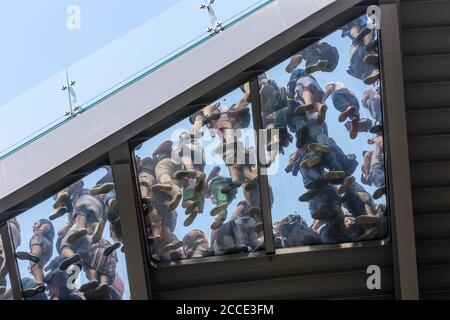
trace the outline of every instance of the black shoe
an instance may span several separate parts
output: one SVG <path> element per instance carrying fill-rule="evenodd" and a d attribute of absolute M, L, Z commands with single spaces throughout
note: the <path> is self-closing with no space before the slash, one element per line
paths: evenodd
<path fill-rule="evenodd" d="M 68 258 L 64 259 L 61 263 L 59 267 L 60 270 L 65 271 L 69 266 L 78 262 L 81 260 L 81 255 L 77 253 L 76 254 Z"/>
<path fill-rule="evenodd" d="M 81 286 L 79 290 L 79 291 L 84 293 L 85 292 L 91 291 L 96 289 L 99 285 L 99 284 L 98 280 L 92 280 L 82 285 Z"/>
<path fill-rule="evenodd" d="M 49 216 L 49 220 L 53 221 L 54 220 L 65 215 L 66 214 L 68 210 L 67 207 L 60 207 L 56 209 L 55 209 L 53 213 Z"/>
<path fill-rule="evenodd" d="M 32 262 L 36 264 L 40 262 L 40 257 L 37 256 L 37 255 L 27 252 L 20 251 L 22 252 L 16 252 L 16 257 L 20 260 L 27 260 Z"/>
<path fill-rule="evenodd" d="M 93 290 L 86 293 L 85 294 L 86 299 L 91 300 L 104 300 L 106 299 L 108 294 L 109 294 L 109 285 L 106 284 L 106 283 L 102 283 L 99 285 Z"/>
<path fill-rule="evenodd" d="M 117 242 L 113 244 L 106 248 L 103 253 L 103 256 L 109 256 L 116 250 L 121 247 L 121 243 Z"/>
<path fill-rule="evenodd" d="M 45 291 L 46 288 L 44 284 L 40 283 L 42 284 L 37 284 L 34 286 L 30 288 L 28 288 L 22 291 L 24 297 L 26 298 L 35 296 Z"/>

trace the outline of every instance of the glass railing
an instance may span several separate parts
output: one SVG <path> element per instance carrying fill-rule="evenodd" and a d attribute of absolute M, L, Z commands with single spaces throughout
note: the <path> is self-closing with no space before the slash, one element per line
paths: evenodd
<path fill-rule="evenodd" d="M 182 0 L 163 13 L 58 74 L 15 99 L 0 107 L 0 117 L 2 124 L 0 128 L 0 160 L 8 156 L 73 118 L 79 113 L 88 110 L 119 91 L 149 74 L 220 32 L 225 30 L 274 0 Z"/>

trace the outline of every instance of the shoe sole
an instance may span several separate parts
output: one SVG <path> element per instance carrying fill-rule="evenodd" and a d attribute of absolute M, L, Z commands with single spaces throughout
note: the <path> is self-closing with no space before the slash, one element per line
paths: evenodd
<path fill-rule="evenodd" d="M 320 110 L 320 112 L 317 118 L 317 123 L 320 125 L 324 123 L 325 122 L 326 114 L 328 109 L 327 105 L 324 104 Z"/>
<path fill-rule="evenodd" d="M 359 216 L 355 218 L 355 223 L 359 225 L 376 224 L 380 222 L 380 218 L 376 216 Z"/>
<path fill-rule="evenodd" d="M 113 252 L 121 247 L 121 244 L 120 243 L 116 243 L 112 245 L 104 250 L 103 255 L 104 256 L 110 256 Z"/>
<path fill-rule="evenodd" d="M 321 60 L 316 63 L 316 64 L 309 66 L 308 65 L 305 69 L 305 72 L 310 74 L 314 73 L 318 71 L 321 71 L 327 68 L 329 64 L 329 62 L 327 61 Z"/>
<path fill-rule="evenodd" d="M 287 73 L 292 73 L 295 68 L 297 68 L 301 63 L 303 59 L 303 57 L 299 55 L 296 55 L 292 57 L 290 62 L 286 68 L 287 69 L 285 69 Z"/>
<path fill-rule="evenodd" d="M 40 258 L 37 256 L 31 254 L 27 252 L 18 252 L 17 251 L 16 256 L 19 260 L 25 260 L 30 261 L 36 264 L 40 262 Z"/>
<path fill-rule="evenodd" d="M 59 267 L 59 269 L 63 271 L 67 270 L 68 267 L 80 261 L 81 259 L 82 258 L 78 255 L 75 255 L 62 261 Z"/>
<path fill-rule="evenodd" d="M 328 153 L 330 152 L 330 148 L 328 146 L 322 145 L 315 143 L 317 144 L 311 144 L 308 146 L 308 150 L 311 152 L 317 152 Z"/>
<path fill-rule="evenodd" d="M 196 218 L 198 214 L 194 212 L 190 214 L 184 222 L 183 224 L 185 227 L 189 227 L 193 223 Z"/>
<path fill-rule="evenodd" d="M 356 111 L 356 108 L 352 106 L 353 107 L 349 110 L 347 110 L 342 113 L 341 114 L 338 119 L 338 121 L 342 123 L 343 122 L 349 117 Z"/>
<path fill-rule="evenodd" d="M 83 237 L 87 235 L 88 233 L 86 229 L 83 229 L 71 235 L 67 238 L 67 242 L 70 244 L 71 244 L 75 243 L 78 239 Z"/>
<path fill-rule="evenodd" d="M 175 210 L 178 206 L 182 198 L 182 194 L 179 193 L 175 195 L 174 199 L 170 202 L 168 206 L 168 210 L 171 211 Z"/>
<path fill-rule="evenodd" d="M 308 104 L 306 105 L 302 105 L 297 107 L 294 111 L 295 114 L 300 115 L 305 113 L 314 109 L 314 106 L 312 104 Z"/>
<path fill-rule="evenodd" d="M 307 169 L 308 169 L 320 164 L 321 162 L 321 158 L 319 157 L 314 157 L 312 158 L 311 158 L 302 162 L 300 165 L 302 168 Z"/>
<path fill-rule="evenodd" d="M 211 210 L 210 213 L 211 216 L 216 216 L 222 211 L 227 209 L 228 205 L 227 204 L 223 204 L 221 205 L 216 207 Z"/>
<path fill-rule="evenodd" d="M 153 193 L 168 192 L 172 191 L 172 186 L 156 185 L 154 185 L 151 189 L 151 190 Z"/>
<path fill-rule="evenodd" d="M 67 208 L 65 207 L 61 207 L 58 209 L 56 209 L 57 211 L 51 215 L 49 216 L 49 220 L 53 221 L 54 220 L 63 216 L 67 213 Z"/>
<path fill-rule="evenodd" d="M 364 84 L 369 85 L 371 85 L 375 83 L 379 78 L 379 71 L 378 73 L 371 75 L 365 79 L 363 80 Z"/>
<path fill-rule="evenodd" d="M 97 243 L 101 240 L 103 233 L 105 225 L 106 224 L 102 221 L 101 221 L 97 223 L 95 230 L 92 236 L 92 243 Z"/>
<path fill-rule="evenodd" d="M 53 206 L 54 209 L 58 209 L 60 207 L 65 203 L 68 201 L 69 197 L 68 193 L 65 193 L 63 194 L 57 198 Z"/>
<path fill-rule="evenodd" d="M 107 194 L 108 193 L 114 189 L 114 184 L 112 183 L 108 183 L 104 184 L 100 185 L 102 186 L 92 188 L 90 191 L 90 194 L 94 196 L 97 195 L 103 194 Z"/>

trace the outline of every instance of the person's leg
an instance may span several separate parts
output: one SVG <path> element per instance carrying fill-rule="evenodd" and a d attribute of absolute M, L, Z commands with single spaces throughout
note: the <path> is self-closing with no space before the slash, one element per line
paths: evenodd
<path fill-rule="evenodd" d="M 35 281 L 36 284 L 41 284 L 44 282 L 44 278 L 43 267 L 41 263 L 32 263 L 31 268 L 30 267 L 32 275 L 33 274 Z M 38 257 L 41 257 L 42 253 L 42 249 L 40 245 L 33 245 L 31 248 L 31 253 Z"/>
<path fill-rule="evenodd" d="M 155 167 L 156 181 L 157 179 L 158 184 L 152 186 L 151 191 L 155 193 L 162 192 L 168 192 L 172 191 L 172 164 L 173 160 L 169 158 L 165 158 L 157 163 Z"/>
<path fill-rule="evenodd" d="M 367 214 L 366 213 L 365 209 L 365 205 L 364 203 L 360 198 L 354 191 L 350 189 L 349 191 L 345 193 L 342 199 L 344 205 L 355 218 L 359 216 Z"/>

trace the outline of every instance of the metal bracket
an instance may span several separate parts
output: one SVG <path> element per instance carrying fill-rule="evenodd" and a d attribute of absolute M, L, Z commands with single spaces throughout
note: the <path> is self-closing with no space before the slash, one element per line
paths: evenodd
<path fill-rule="evenodd" d="M 222 23 L 218 21 L 217 17 L 212 6 L 214 2 L 214 0 L 205 0 L 205 4 L 201 4 L 200 9 L 207 9 L 211 21 L 211 25 L 212 26 L 207 29 L 208 32 L 220 33 L 219 32 L 223 31 Z"/>

